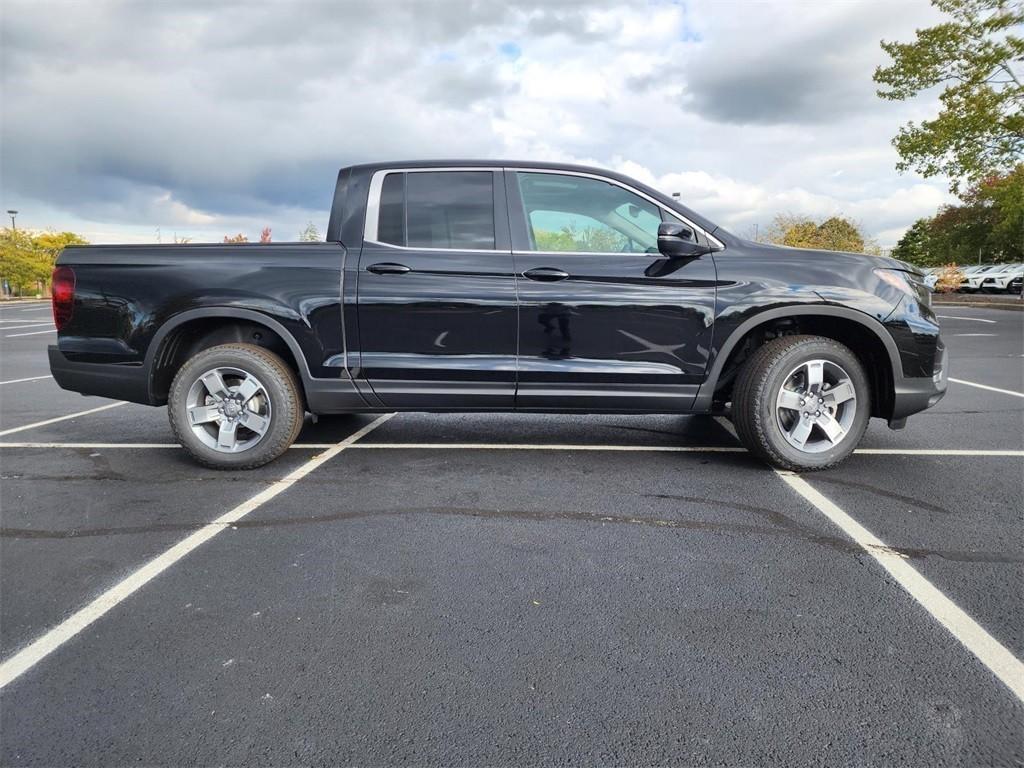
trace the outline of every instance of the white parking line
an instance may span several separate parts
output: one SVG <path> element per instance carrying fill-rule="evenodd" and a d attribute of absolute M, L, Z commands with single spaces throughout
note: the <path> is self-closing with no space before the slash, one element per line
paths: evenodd
<path fill-rule="evenodd" d="M 0 436 L 4 436 L 51 424 L 102 411 L 122 406 L 128 403 L 124 401 L 119 401 L 113 403 L 82 411 L 54 418 L 0 431 Z"/>
<path fill-rule="evenodd" d="M 739 446 L 660 446 L 624 445 L 556 444 L 504 444 L 482 443 L 362 443 L 355 447 L 362 449 L 454 449 L 477 450 L 535 450 L 582 451 L 661 452 L 745 453 L 746 449 Z M 854 453 L 865 455 L 961 456 L 1024 456 L 1024 450 L 1004 449 L 935 449 L 857 448 Z"/>
<path fill-rule="evenodd" d="M 1018 699 L 1024 702 L 1024 664 L 957 605 L 914 568 L 901 556 L 836 505 L 795 474 L 776 470 L 776 474 L 789 486 L 830 520 L 877 562 L 935 619 L 1005 684 Z"/>
<path fill-rule="evenodd" d="M 664 446 L 618 445 L 566 444 L 512 444 L 490 443 L 360 443 L 359 449 L 418 449 L 489 450 L 507 450 L 522 451 L 537 450 L 560 451 L 606 451 L 629 452 L 691 452 L 712 453 L 719 452 L 728 453 L 745 452 L 745 448 L 733 446 Z"/>
<path fill-rule="evenodd" d="M 534 450 L 538 451 L 661 452 L 706 453 L 745 453 L 747 449 L 737 446 L 661 446 L 557 444 L 421 443 L 359 443 L 351 448 L 366 450 L 396 449 L 415 450 Z M 871 456 L 945 456 L 968 457 L 1024 457 L 1024 450 L 1006 449 L 909 449 L 887 448 L 858 448 L 855 454 Z M 177 449 L 182 447 L 178 443 L 111 443 L 69 442 L 0 442 L 0 448 L 43 449 Z M 332 448 L 336 443 L 296 443 L 289 447 L 295 450 L 322 450 Z"/>
<path fill-rule="evenodd" d="M 46 375 L 44 376 L 32 377 L 10 380 L 4 381 L 0 381 L 0 385 L 19 383 L 53 378 L 51 375 Z"/>
<path fill-rule="evenodd" d="M 0 664 L 0 690 L 21 675 L 192 551 L 259 507 L 274 498 L 392 417 L 395 414 L 385 414 L 324 452 L 313 457 L 285 477 L 188 536 L 177 544 L 151 560 L 68 618 L 48 631 L 25 648 Z"/>
<path fill-rule="evenodd" d="M 957 316 L 949 316 L 937 315 L 935 316 L 941 319 L 950 319 L 963 320 L 986 323 L 993 324 L 997 322 L 989 319 L 976 318 Z"/>
<path fill-rule="evenodd" d="M 775 474 L 831 521 L 887 571 L 920 605 L 1005 684 L 1018 699 L 1024 702 L 1024 664 L 986 631 L 965 612 L 914 568 L 895 550 L 869 531 L 796 473 L 775 469 Z M 716 417 L 716 421 L 735 437 L 735 430 L 726 418 Z"/>
<path fill-rule="evenodd" d="M 75 442 L 0 442 L 0 448 L 52 449 L 180 449 L 182 445 L 174 443 L 97 443 Z M 300 446 L 296 444 L 290 448 L 322 448 L 326 446 Z M 330 447 L 335 444 L 329 444 L 325 447 Z"/>
<path fill-rule="evenodd" d="M 994 387 L 978 383 L 950 377 L 948 381 L 960 384 L 975 387 L 981 389 L 1024 398 L 1024 393 Z"/>
<path fill-rule="evenodd" d="M 19 337 L 28 336 L 38 335 L 46 333 L 56 333 L 56 329 L 50 329 L 50 330 L 16 334 L 8 334 L 3 338 L 15 338 Z M 4 330 L 10 330 L 9 328 Z"/>
<path fill-rule="evenodd" d="M 2 327 L 0 330 L 5 331 L 10 331 L 31 328 L 41 328 L 48 325 L 53 326 L 52 322 L 34 322 L 34 323 L 9 327 Z"/>

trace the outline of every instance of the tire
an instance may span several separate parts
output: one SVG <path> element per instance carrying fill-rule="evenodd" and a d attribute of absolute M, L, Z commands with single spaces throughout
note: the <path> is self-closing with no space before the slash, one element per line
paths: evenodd
<path fill-rule="evenodd" d="M 292 445 L 302 428 L 305 413 L 300 384 L 293 370 L 276 354 L 255 345 L 232 343 L 209 348 L 190 358 L 175 375 L 168 397 L 168 414 L 171 428 L 176 438 L 195 461 L 209 468 L 231 470 L 256 468 L 276 459 Z"/>
<path fill-rule="evenodd" d="M 871 390 L 862 364 L 849 348 L 833 340 L 819 336 L 795 335 L 775 339 L 758 348 L 741 369 L 734 388 L 732 418 L 738 436 L 746 448 L 772 466 L 793 471 L 814 471 L 834 467 L 853 452 L 866 430 L 871 411 Z M 810 426 L 802 448 L 797 446 L 809 422 Z M 807 383 L 815 378 L 822 382 L 816 386 Z M 821 374 L 812 373 L 820 366 Z"/>

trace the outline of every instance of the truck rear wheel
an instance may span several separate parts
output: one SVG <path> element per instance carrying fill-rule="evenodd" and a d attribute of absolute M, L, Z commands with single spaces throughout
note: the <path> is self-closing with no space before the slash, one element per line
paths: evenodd
<path fill-rule="evenodd" d="M 853 452 L 866 429 L 871 411 L 871 392 L 863 366 L 850 349 L 834 340 L 818 336 L 794 335 L 772 340 L 755 351 L 741 369 L 734 390 L 732 419 L 740 439 L 751 452 L 776 467 L 798 471 L 820 470 L 835 466 Z"/>
<path fill-rule="evenodd" d="M 178 441 L 198 463 L 217 469 L 250 469 L 261 466 L 277 458 L 295 441 L 303 424 L 304 409 L 300 386 L 295 373 L 275 354 L 258 346 L 246 344 L 224 344 L 204 350 L 188 360 L 175 375 L 168 397 L 168 414 L 171 427 Z"/>

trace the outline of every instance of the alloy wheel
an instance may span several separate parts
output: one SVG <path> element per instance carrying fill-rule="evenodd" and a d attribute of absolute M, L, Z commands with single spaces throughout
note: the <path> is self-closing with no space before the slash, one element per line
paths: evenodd
<path fill-rule="evenodd" d="M 255 376 L 238 368 L 220 367 L 210 370 L 198 377 L 191 386 L 186 397 L 186 407 L 188 422 L 197 438 L 210 448 L 223 453 L 237 453 L 250 449 L 262 440 L 270 427 L 271 415 L 271 403 L 265 387 Z"/>
<path fill-rule="evenodd" d="M 778 394 L 776 402 L 776 416 L 784 437 L 790 445 L 805 453 L 820 453 L 832 449 L 845 439 L 855 419 L 857 406 L 856 391 L 849 375 L 840 365 L 828 360 L 814 359 L 800 364 L 788 374 Z"/>

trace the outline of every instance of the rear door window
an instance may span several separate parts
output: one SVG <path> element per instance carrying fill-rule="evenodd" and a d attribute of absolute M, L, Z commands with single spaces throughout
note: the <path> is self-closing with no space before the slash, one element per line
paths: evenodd
<path fill-rule="evenodd" d="M 388 174 L 382 183 L 378 224 L 378 240 L 384 243 L 416 248 L 463 250 L 491 250 L 495 248 L 494 196 L 494 174 L 489 171 L 432 171 Z"/>

